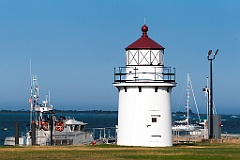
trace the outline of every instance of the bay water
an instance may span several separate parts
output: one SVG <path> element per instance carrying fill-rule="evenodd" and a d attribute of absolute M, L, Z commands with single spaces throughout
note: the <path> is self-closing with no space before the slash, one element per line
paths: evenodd
<path fill-rule="evenodd" d="M 28 131 L 30 122 L 30 114 L 26 112 L 0 112 L 0 145 L 3 145 L 5 137 L 10 136 L 14 136 L 14 131 L 15 123 L 19 121 L 19 126 L 20 136 L 25 134 Z M 117 126 L 117 113 L 102 113 L 104 114 L 98 113 L 92 113 L 66 112 L 68 113 L 63 112 L 63 113 L 56 114 L 57 118 L 59 116 L 70 117 L 74 118 L 77 120 L 82 121 L 88 123 L 87 127 L 85 128 L 98 128 L 111 127 L 115 127 L 116 124 Z M 240 134 L 240 115 L 221 115 L 223 128 L 222 126 L 222 133 L 235 134 Z M 184 117 L 178 117 L 174 116 L 172 117 L 173 121 Z M 206 118 L 206 115 L 201 115 L 202 118 Z M 196 118 L 198 117 L 194 117 L 192 118 Z"/>

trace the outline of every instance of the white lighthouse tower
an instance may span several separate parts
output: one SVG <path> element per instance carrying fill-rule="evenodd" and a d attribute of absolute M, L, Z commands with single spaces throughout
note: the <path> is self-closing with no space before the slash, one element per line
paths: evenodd
<path fill-rule="evenodd" d="M 114 81 L 113 85 L 119 90 L 118 115 L 117 145 L 132 146 L 147 146 L 151 147 L 172 146 L 172 125 L 170 95 L 172 88 L 176 86 L 175 79 L 175 69 L 168 67 L 164 67 L 164 47 L 163 47 L 148 37 L 147 32 L 148 28 L 145 24 L 142 28 L 142 36 L 126 48 L 126 66 L 117 68 L 114 69 Z"/>

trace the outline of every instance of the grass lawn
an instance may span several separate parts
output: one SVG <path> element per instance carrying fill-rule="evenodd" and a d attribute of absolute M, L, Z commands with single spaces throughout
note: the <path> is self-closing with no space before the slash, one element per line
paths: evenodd
<path fill-rule="evenodd" d="M 13 147 L 0 147 L 0 159 L 3 160 L 56 160 L 60 159 L 73 160 L 89 160 L 87 159 L 96 160 L 122 160 L 147 159 L 151 160 L 172 159 L 170 160 L 179 159 L 190 159 L 188 160 L 197 159 L 217 159 L 215 160 L 224 159 L 233 159 L 240 160 L 240 145 L 236 144 L 225 144 L 227 143 L 216 144 L 198 143 L 196 144 L 175 145 L 172 147 L 154 148 L 140 147 L 126 147 L 114 145 L 108 145 L 70 146 L 47 146 Z"/>

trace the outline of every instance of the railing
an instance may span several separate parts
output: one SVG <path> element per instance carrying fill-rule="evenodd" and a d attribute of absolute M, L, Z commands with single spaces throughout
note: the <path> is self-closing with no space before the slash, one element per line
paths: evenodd
<path fill-rule="evenodd" d="M 92 133 L 95 141 L 98 141 L 98 144 L 101 140 L 102 143 L 112 143 L 116 142 L 117 138 L 117 126 L 113 127 L 109 127 L 101 128 L 86 128 L 86 130 Z"/>
<path fill-rule="evenodd" d="M 147 67 L 140 66 L 138 67 L 122 67 L 114 68 L 114 83 L 142 83 L 147 82 L 147 83 L 151 82 L 156 83 L 167 83 L 165 82 L 171 83 L 175 83 L 175 68 L 159 66 L 157 67 L 151 67 L 147 66 Z"/>

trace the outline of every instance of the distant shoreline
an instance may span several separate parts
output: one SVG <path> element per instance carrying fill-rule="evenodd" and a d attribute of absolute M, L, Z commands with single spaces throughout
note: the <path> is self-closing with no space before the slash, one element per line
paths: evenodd
<path fill-rule="evenodd" d="M 99 114 L 116 114 L 119 112 L 117 111 L 111 111 L 95 110 L 87 110 L 83 111 L 71 110 L 54 110 L 54 113 L 84 113 Z M 0 113 L 28 113 L 31 111 L 29 110 L 20 110 L 16 111 L 10 110 L 0 110 Z"/>
<path fill-rule="evenodd" d="M 79 113 L 92 114 L 118 114 L 118 111 L 113 111 L 107 110 L 109 111 L 101 110 L 86 110 L 82 111 L 76 110 L 60 110 L 54 109 L 54 113 L 77 113 L 75 114 Z M 29 110 L 3 110 L 4 109 L 0 110 L 0 114 L 3 113 L 28 113 L 31 111 Z M 179 116 L 183 116 L 187 114 L 186 112 L 176 111 L 177 112 L 172 112 L 173 115 Z M 195 113 L 191 112 L 191 115 L 198 115 Z M 219 114 L 222 115 L 233 115 L 231 114 Z M 200 117 L 201 115 L 205 115 L 207 114 L 200 113 Z"/>

